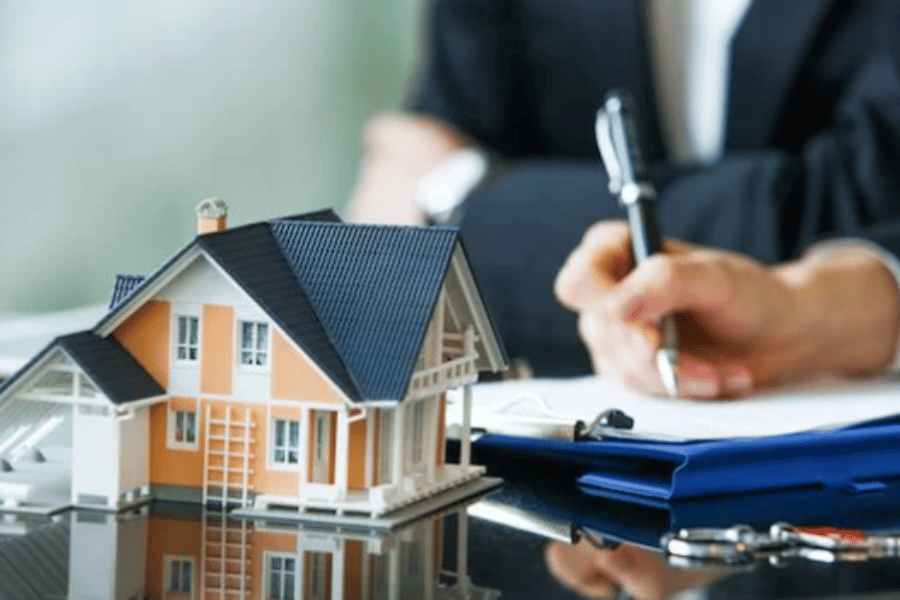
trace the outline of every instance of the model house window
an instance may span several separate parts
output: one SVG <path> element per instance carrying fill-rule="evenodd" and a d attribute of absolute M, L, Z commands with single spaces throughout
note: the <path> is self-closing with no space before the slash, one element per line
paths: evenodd
<path fill-rule="evenodd" d="M 293 556 L 276 556 L 269 556 L 268 567 L 269 571 L 268 576 L 268 592 L 266 596 L 268 600 L 295 600 L 297 597 L 297 559 Z"/>
<path fill-rule="evenodd" d="M 175 424 L 174 441 L 177 443 L 192 444 L 196 443 L 197 425 L 197 412 L 180 410 L 175 412 Z"/>
<path fill-rule="evenodd" d="M 300 422 L 295 420 L 277 419 L 274 422 L 274 428 L 275 432 L 273 450 L 273 462 L 277 464 L 290 465 L 295 465 L 299 463 L 299 450 Z"/>
<path fill-rule="evenodd" d="M 193 594 L 193 579 L 194 563 L 192 558 L 188 557 L 167 557 L 165 568 L 166 572 L 167 590 L 170 593 L 186 594 L 190 595 Z"/>
<path fill-rule="evenodd" d="M 240 364 L 244 366 L 250 366 L 263 367 L 268 366 L 269 342 L 269 328 L 268 323 L 244 321 L 241 321 L 239 325 L 240 329 Z"/>
<path fill-rule="evenodd" d="M 190 362 L 196 362 L 198 359 L 199 347 L 199 318 L 195 316 L 185 316 L 181 315 L 177 317 L 177 343 L 176 356 L 179 361 Z"/>

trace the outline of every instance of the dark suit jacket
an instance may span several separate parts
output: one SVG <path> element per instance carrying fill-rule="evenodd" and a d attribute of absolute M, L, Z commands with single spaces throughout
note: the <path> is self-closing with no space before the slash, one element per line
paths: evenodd
<path fill-rule="evenodd" d="M 611 87 L 628 87 L 636 97 L 642 125 L 640 134 L 660 190 L 659 209 L 662 227 L 668 235 L 743 252 L 771 264 L 797 255 L 813 242 L 829 235 L 869 238 L 900 256 L 900 2 L 893 0 L 756 0 L 750 7 L 733 41 L 725 157 L 712 167 L 675 167 L 667 162 L 659 126 L 643 18 L 643 1 L 627 0 L 431 0 L 425 57 L 411 95 L 410 108 L 445 120 L 512 160 L 512 168 L 501 180 L 471 199 L 462 232 L 477 274 L 511 355 L 529 357 L 543 374 L 586 372 L 590 366 L 576 336 L 574 317 L 555 304 L 551 282 L 567 254 L 593 220 L 621 216 L 608 192 L 593 140 L 593 117 L 602 98 Z"/>

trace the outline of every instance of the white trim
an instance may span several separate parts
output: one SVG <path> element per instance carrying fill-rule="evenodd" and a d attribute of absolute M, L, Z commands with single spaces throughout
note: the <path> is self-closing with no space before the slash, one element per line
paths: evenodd
<path fill-rule="evenodd" d="M 297 553 L 274 551 L 267 550 L 263 552 L 263 582 L 261 593 L 261 599 L 266 599 L 275 598 L 271 594 L 270 586 L 271 582 L 271 559 L 276 558 L 289 559 L 294 561 L 295 568 L 293 573 L 294 581 L 294 590 L 293 598 L 298 599 L 302 597 L 303 583 L 301 580 L 303 556 L 301 553 Z"/>
<path fill-rule="evenodd" d="M 343 587 L 345 572 L 345 553 L 346 541 L 338 538 L 336 542 L 337 547 L 335 551 L 331 556 L 331 592 L 330 597 L 336 599 L 341 598 L 345 598 L 344 585 Z"/>
<path fill-rule="evenodd" d="M 375 416 L 374 411 L 365 411 L 365 454 L 364 487 L 367 489 L 372 487 L 374 483 L 374 462 L 375 458 L 374 453 L 375 442 L 374 419 Z"/>
<path fill-rule="evenodd" d="M 345 404 L 352 406 L 356 405 L 346 394 L 319 366 L 271 317 L 230 275 L 216 260 L 197 245 L 195 241 L 191 241 L 172 255 L 163 265 L 170 261 L 181 252 L 185 252 L 184 256 L 171 264 L 163 271 L 157 269 L 147 279 L 158 278 L 153 284 L 115 309 L 116 316 L 102 327 L 98 327 L 95 331 L 98 335 L 107 336 L 130 317 L 136 310 L 142 306 L 186 269 L 195 259 L 202 257 L 253 306 L 268 318 L 271 324 L 270 339 L 274 339 L 274 331 L 278 332 L 296 352 L 303 356 L 311 367 L 336 393 Z M 235 320 L 239 318 L 238 307 L 235 307 Z"/>
<path fill-rule="evenodd" d="M 300 448 L 302 460 L 300 462 L 298 473 L 298 500 L 302 505 L 302 499 L 306 493 L 306 489 L 309 484 L 310 475 L 309 468 L 310 437 L 308 434 L 310 427 L 310 420 L 311 410 L 303 406 L 299 406 L 301 427 Z"/>
<path fill-rule="evenodd" d="M 159 278 L 138 294 L 134 295 L 114 309 L 115 317 L 101 327 L 99 325 L 95 330 L 95 334 L 105 337 L 109 335 L 130 317 L 157 293 L 173 280 L 198 257 L 206 255 L 193 239 L 174 253 L 158 268 L 145 279 L 150 280 L 157 277 Z M 171 261 L 182 252 L 186 253 L 181 258 L 167 265 Z M 163 271 L 162 266 L 167 266 Z"/>
<path fill-rule="evenodd" d="M 460 441 L 460 452 L 459 465 L 464 468 L 469 467 L 471 462 L 471 418 L 472 388 L 471 384 L 463 386 L 463 402 L 462 431 Z"/>
<path fill-rule="evenodd" d="M 451 262 L 452 268 L 458 279 L 462 293 L 472 312 L 476 327 L 485 349 L 490 366 L 493 371 L 499 371 L 506 368 L 507 364 L 503 359 L 503 353 L 498 341 L 494 334 L 494 330 L 483 303 L 476 283 L 461 246 L 458 241 Z"/>
<path fill-rule="evenodd" d="M 277 330 L 292 348 L 307 360 L 312 369 L 337 393 L 338 397 L 342 400 L 349 406 L 356 405 L 334 381 L 331 377 L 324 373 L 320 366 L 273 320 L 271 320 L 271 316 L 258 305 L 252 298 L 230 275 L 215 259 L 201 250 L 201 254 L 206 257 L 210 264 L 228 281 L 254 306 L 269 318 L 275 330 Z M 274 330 L 270 337 L 274 340 Z M 239 318 L 236 311 L 235 318 Z"/>
<path fill-rule="evenodd" d="M 248 318 L 235 316 L 235 343 L 234 362 L 235 368 L 239 373 L 264 374 L 272 372 L 272 354 L 273 322 L 266 314 L 263 318 Z M 251 324 L 252 332 L 252 347 L 246 351 L 243 346 L 242 325 Z M 243 363 L 242 358 L 243 352 L 249 352 L 254 359 L 259 355 L 264 355 L 266 361 L 264 365 L 248 364 Z M 261 326 L 265 326 L 266 334 L 266 347 L 263 351 L 255 348 Z"/>
<path fill-rule="evenodd" d="M 392 445 L 392 465 L 391 482 L 395 485 L 400 485 L 404 476 L 404 467 L 406 462 L 404 459 L 404 452 L 405 446 L 404 441 L 405 427 L 404 429 L 405 415 L 405 408 L 404 404 L 398 404 L 393 412 L 394 418 L 391 434 L 393 436 Z"/>
<path fill-rule="evenodd" d="M 336 440 L 332 441 L 335 445 L 334 472 L 335 473 L 334 484 L 338 489 L 342 499 L 348 490 L 349 482 L 349 429 L 348 416 L 346 410 L 337 411 L 336 420 Z"/>
<path fill-rule="evenodd" d="M 273 416 L 270 415 L 268 424 L 267 463 L 267 470 L 282 472 L 297 472 L 302 464 L 304 458 L 301 453 L 303 443 L 304 433 L 302 419 L 295 419 Z M 288 424 L 293 423 L 298 423 L 298 446 L 297 451 L 298 455 L 297 464 L 292 464 L 287 460 L 290 450 L 290 428 L 288 426 L 285 432 L 286 437 L 285 452 L 286 461 L 275 461 L 276 443 L 276 422 L 283 421 Z"/>
<path fill-rule="evenodd" d="M 198 370 L 202 362 L 203 330 L 202 307 L 191 306 L 183 303 L 172 302 L 172 308 L 170 322 L 170 350 L 171 363 L 174 368 Z M 179 321 L 181 319 L 197 319 L 196 359 L 182 359 L 177 356 L 180 345 L 179 334 Z M 192 349 L 188 338 L 185 347 L 188 352 Z M 189 339 L 189 328 L 187 332 Z"/>
<path fill-rule="evenodd" d="M 171 399 L 168 403 L 166 409 L 166 426 L 167 430 L 166 445 L 167 449 L 177 451 L 199 451 L 200 423 L 199 400 L 194 397 L 194 410 L 177 410 L 173 409 Z M 194 419 L 194 442 L 180 442 L 175 439 L 177 413 L 182 412 L 189 414 L 193 411 Z M 204 424 L 208 427 L 208 423 Z"/>

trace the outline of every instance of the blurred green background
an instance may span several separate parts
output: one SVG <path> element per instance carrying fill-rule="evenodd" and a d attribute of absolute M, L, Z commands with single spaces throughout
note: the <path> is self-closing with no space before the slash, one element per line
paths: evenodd
<path fill-rule="evenodd" d="M 328 206 L 343 211 L 356 174 L 363 123 L 378 109 L 399 106 L 416 54 L 422 0 L 273 0 L 259 3 L 233 0 L 161 0 L 142 3 L 107 0 L 5 0 L 0 11 L 0 314 L 44 311 L 107 301 L 115 273 L 147 273 L 194 235 L 194 207 L 201 198 L 221 195 L 230 205 L 231 225 Z"/>

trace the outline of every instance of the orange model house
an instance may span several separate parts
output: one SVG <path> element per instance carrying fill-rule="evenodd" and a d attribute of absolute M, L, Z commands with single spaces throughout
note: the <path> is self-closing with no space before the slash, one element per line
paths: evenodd
<path fill-rule="evenodd" d="M 288 507 L 338 514 L 380 515 L 478 479 L 484 469 L 470 465 L 466 435 L 459 465 L 444 464 L 444 391 L 474 383 L 479 372 L 505 369 L 505 356 L 474 281 L 457 230 L 345 224 L 329 211 L 227 229 L 225 204 L 211 199 L 198 206 L 198 236 L 147 277 L 118 277 L 109 312 L 93 329 L 58 338 L 0 387 L 0 498 L 8 509 L 60 508 L 65 505 L 119 509 L 151 497 L 265 509 Z"/>

